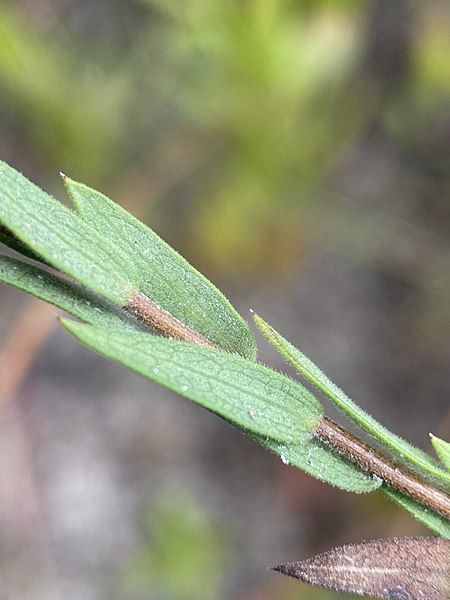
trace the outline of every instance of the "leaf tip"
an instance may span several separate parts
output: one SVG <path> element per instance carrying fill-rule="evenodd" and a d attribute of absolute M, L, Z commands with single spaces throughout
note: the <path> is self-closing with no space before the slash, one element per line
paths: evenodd
<path fill-rule="evenodd" d="M 66 325 L 72 322 L 72 320 L 66 317 L 59 316 L 58 319 L 61 324 L 65 327 L 68 326 Z"/>
<path fill-rule="evenodd" d="M 59 317 L 57 317 L 61 325 L 68 331 L 73 334 L 81 327 L 83 326 L 83 324 L 75 320 L 65 317 L 57 316 Z"/>
<path fill-rule="evenodd" d="M 430 433 L 431 442 L 435 452 L 445 467 L 450 473 L 450 443 L 445 441 L 434 435 Z"/>
<path fill-rule="evenodd" d="M 249 309 L 254 322 L 259 329 L 264 333 L 264 328 L 268 326 L 267 325 L 263 319 L 258 315 L 254 309 Z"/>
<path fill-rule="evenodd" d="M 300 579 L 301 575 L 297 567 L 297 563 L 286 563 L 282 564 L 275 565 L 269 568 L 270 570 L 278 572 L 284 575 Z"/>
<path fill-rule="evenodd" d="M 250 313 L 253 319 L 257 325 L 262 321 L 261 317 L 258 315 L 254 309 L 250 309 Z"/>

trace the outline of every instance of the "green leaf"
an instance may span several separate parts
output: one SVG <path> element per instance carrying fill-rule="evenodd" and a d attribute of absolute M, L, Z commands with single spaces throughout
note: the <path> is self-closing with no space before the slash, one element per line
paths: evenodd
<path fill-rule="evenodd" d="M 446 469 L 450 472 L 450 443 L 447 442 L 431 434 L 430 435 L 431 441 L 436 452 L 442 463 Z"/>
<path fill-rule="evenodd" d="M 77 215 L 40 189 L 4 162 L 0 161 L 0 221 L 27 246 L 52 265 L 75 278 L 81 283 L 116 304 L 123 306 L 134 291 L 130 282 L 133 278 L 133 263 L 116 245 L 103 238 Z"/>
<path fill-rule="evenodd" d="M 17 237 L 4 227 L 0 226 L 0 243 L 15 251 L 23 255 L 34 260 L 42 262 L 42 259 L 35 253 L 18 239 Z"/>
<path fill-rule="evenodd" d="M 345 458 L 339 455 L 315 437 L 311 437 L 300 444 L 287 445 L 278 443 L 273 440 L 254 436 L 257 441 L 263 446 L 279 456 L 284 463 L 297 467 L 318 479 L 324 482 L 344 490 L 359 493 L 367 493 L 378 489 L 382 483 L 380 479 L 365 472 Z"/>
<path fill-rule="evenodd" d="M 196 331 L 220 347 L 231 352 L 235 352 L 251 360 L 256 360 L 256 344 L 252 333 L 248 325 L 239 315 L 220 291 L 153 231 L 121 207 L 99 192 L 66 177 L 65 182 L 67 189 L 83 219 L 95 228 L 104 238 L 120 240 L 121 247 L 133 262 L 136 268 L 135 286 L 142 292 L 185 325 Z"/>
<path fill-rule="evenodd" d="M 397 491 L 383 485 L 383 490 L 388 497 L 414 516 L 419 521 L 436 533 L 445 538 L 450 539 L 450 521 L 434 511 L 424 506 L 405 495 Z"/>
<path fill-rule="evenodd" d="M 74 284 L 48 272 L 38 266 L 30 265 L 18 260 L 5 256 L 0 256 L 0 281 L 16 287 L 60 308 L 78 318 L 94 325 L 115 329 L 135 330 L 137 326 L 133 324 L 123 312 L 119 312 L 117 307 L 92 296 Z"/>
<path fill-rule="evenodd" d="M 425 453 L 391 432 L 363 410 L 354 402 L 337 386 L 307 357 L 284 338 L 258 315 L 254 315 L 255 323 L 269 341 L 286 360 L 290 364 L 301 374 L 336 405 L 349 418 L 360 426 L 392 453 L 394 454 L 395 458 L 426 477 L 440 482 L 448 487 L 450 483 L 450 476 L 438 467 L 433 459 Z"/>
<path fill-rule="evenodd" d="M 126 333 L 98 328 L 63 320 L 63 324 L 78 340 L 105 356 L 119 362 L 145 377 L 199 404 L 243 429 L 287 443 L 299 442 L 309 438 L 318 425 L 322 416 L 322 408 L 318 400 L 307 390 L 290 379 L 262 365 L 254 363 L 235 355 L 145 333 L 136 332 Z"/>

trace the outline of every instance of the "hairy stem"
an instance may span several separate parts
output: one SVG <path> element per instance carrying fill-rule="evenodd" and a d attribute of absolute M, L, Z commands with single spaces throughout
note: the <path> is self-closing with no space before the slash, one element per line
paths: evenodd
<path fill-rule="evenodd" d="M 388 460 L 380 453 L 369 446 L 362 441 L 345 430 L 326 417 L 324 417 L 315 433 L 316 437 L 323 441 L 358 465 L 364 470 L 382 479 L 385 484 L 407 495 L 422 504 L 434 510 L 447 518 L 450 518 L 450 497 L 442 491 L 430 484 L 421 480 L 402 466 L 395 465 Z"/>
<path fill-rule="evenodd" d="M 387 485 L 403 493 L 423 505 L 450 519 L 450 497 L 445 493 L 427 482 L 423 481 L 410 472 L 404 467 L 392 463 L 380 453 L 324 416 L 315 432 L 315 436 L 366 471 L 378 477 Z M 217 350 L 217 346 L 195 331 L 183 324 L 169 313 L 160 307 L 141 292 L 136 292 L 129 300 L 124 308 L 141 319 L 145 324 L 149 325 L 163 335 L 169 337 Z"/>
<path fill-rule="evenodd" d="M 213 349 L 218 349 L 215 345 L 194 330 L 186 326 L 179 321 L 168 312 L 163 309 L 141 292 L 136 292 L 129 300 L 124 308 L 141 319 L 145 324 L 149 325 L 157 331 L 166 337 L 177 339 Z"/>

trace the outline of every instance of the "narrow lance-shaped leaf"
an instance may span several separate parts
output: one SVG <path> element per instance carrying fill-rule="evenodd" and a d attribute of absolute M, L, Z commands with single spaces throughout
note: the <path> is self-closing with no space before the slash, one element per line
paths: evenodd
<path fill-rule="evenodd" d="M 447 489 L 450 485 L 450 476 L 437 466 L 434 460 L 426 454 L 391 432 L 363 410 L 353 401 L 318 368 L 313 362 L 284 338 L 258 315 L 254 315 L 255 323 L 267 339 L 290 364 L 338 407 L 343 412 L 352 420 L 368 432 L 371 436 L 377 440 L 386 448 L 393 453 L 396 458 L 424 476 L 437 481 Z"/>
<path fill-rule="evenodd" d="M 292 380 L 262 365 L 254 363 L 235 355 L 145 333 L 112 331 L 63 320 L 63 324 L 78 340 L 105 356 L 117 361 L 149 379 L 199 404 L 249 432 L 269 437 L 285 443 L 299 443 L 308 438 L 317 427 L 322 416 L 322 406 L 312 394 Z"/>
<path fill-rule="evenodd" d="M 33 295 L 69 313 L 78 318 L 91 324 L 114 329 L 137 330 L 138 323 L 133 323 L 128 316 L 113 305 L 92 296 L 72 282 L 66 281 L 60 277 L 52 274 L 37 266 L 27 264 L 21 261 L 5 256 L 0 256 L 0 281 L 6 283 Z"/>
<path fill-rule="evenodd" d="M 446 469 L 446 470 L 450 472 L 450 443 L 447 442 L 431 434 L 430 435 L 431 441 L 436 452 L 442 463 Z"/>
<path fill-rule="evenodd" d="M 292 465 L 306 472 L 319 480 L 344 490 L 356 493 L 364 493 L 373 492 L 381 486 L 382 481 L 376 477 L 364 471 L 344 457 L 336 453 L 328 446 L 314 436 L 297 444 L 283 444 L 270 439 L 253 436 L 261 445 L 280 457 L 284 464 Z"/>
<path fill-rule="evenodd" d="M 229 351 L 238 353 L 251 360 L 256 359 L 256 344 L 252 333 L 247 323 L 242 319 L 222 293 L 218 289 L 154 232 L 128 212 L 102 194 L 65 176 L 65 184 L 82 218 L 99 232 L 103 237 L 120 241 L 121 247 L 133 262 L 136 269 L 135 286 L 142 292 L 181 322 L 205 337 L 216 345 Z"/>
<path fill-rule="evenodd" d="M 305 561 L 275 566 L 274 570 L 301 580 L 306 583 L 340 591 L 349 592 L 364 596 L 368 595 L 391 600 L 449 600 L 449 591 L 450 541 L 437 538 L 424 538 L 393 538 L 353 544 L 335 548 Z"/>
<path fill-rule="evenodd" d="M 132 261 L 114 244 L 108 239 L 103 238 L 77 215 L 40 189 L 4 162 L 0 161 L 0 222 L 28 247 L 55 267 L 77 279 L 82 284 L 119 305 L 125 304 L 133 291 L 132 281 L 134 269 Z"/>
<path fill-rule="evenodd" d="M 442 537 L 450 539 L 450 521 L 436 512 L 424 506 L 398 491 L 383 485 L 382 490 L 386 495 L 428 528 Z"/>

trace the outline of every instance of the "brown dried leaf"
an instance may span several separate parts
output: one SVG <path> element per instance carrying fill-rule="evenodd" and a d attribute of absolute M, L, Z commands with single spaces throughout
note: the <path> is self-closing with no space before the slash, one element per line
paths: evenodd
<path fill-rule="evenodd" d="M 361 595 L 369 595 L 390 600 L 448 600 L 450 596 L 450 540 L 438 538 L 417 537 L 415 538 L 393 538 L 353 544 L 335 548 L 325 553 L 317 555 L 305 561 L 276 566 L 272 569 L 310 584 Z"/>

